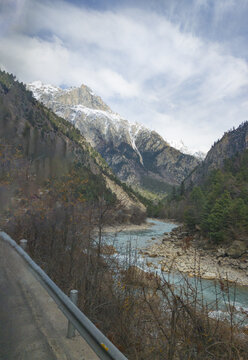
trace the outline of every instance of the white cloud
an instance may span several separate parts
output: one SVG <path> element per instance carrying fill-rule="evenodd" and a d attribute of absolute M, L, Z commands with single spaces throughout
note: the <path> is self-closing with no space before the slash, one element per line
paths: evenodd
<path fill-rule="evenodd" d="M 247 106 L 239 106 L 244 103 L 243 97 L 248 88 L 248 69 L 246 60 L 234 56 L 224 45 L 201 38 L 195 34 L 183 31 L 179 24 L 172 23 L 164 15 L 140 9 L 126 9 L 111 11 L 100 11 L 76 7 L 65 2 L 51 1 L 40 2 L 27 0 L 20 1 L 15 13 L 11 14 L 9 24 L 9 31 L 5 30 L 0 40 L 0 65 L 15 73 L 23 81 L 27 82 L 39 79 L 43 81 L 55 84 L 79 85 L 84 82 L 97 93 L 116 111 L 133 121 L 138 120 L 155 129 L 168 139 L 182 139 L 188 147 L 198 148 L 206 151 L 221 133 L 247 118 Z M 222 5 L 215 9 L 215 23 L 228 9 Z M 197 11 L 210 6 L 209 0 L 196 0 Z"/>
<path fill-rule="evenodd" d="M 101 94 L 105 92 L 111 96 L 115 95 L 119 95 L 122 97 L 134 97 L 138 95 L 139 95 L 139 91 L 138 86 L 135 82 L 129 82 L 124 79 L 121 75 L 109 69 L 104 69 L 97 73 L 97 79 L 99 79 L 99 81 L 102 81 L 103 87 L 101 90 Z"/>

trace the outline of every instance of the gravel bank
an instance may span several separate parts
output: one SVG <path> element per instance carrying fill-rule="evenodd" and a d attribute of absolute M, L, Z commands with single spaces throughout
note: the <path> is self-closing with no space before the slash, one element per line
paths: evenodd
<path fill-rule="evenodd" d="M 183 231 L 182 227 L 178 227 L 168 234 L 163 237 L 160 244 L 154 244 L 141 252 L 143 255 L 153 257 L 161 257 L 160 263 L 163 270 L 167 271 L 171 270 L 178 271 L 185 273 L 190 276 L 199 276 L 204 279 L 212 280 L 217 279 L 229 280 L 243 286 L 248 286 L 248 258 L 247 253 L 237 259 L 226 256 L 225 249 L 221 248 L 217 249 L 204 249 L 200 248 L 196 237 L 190 237 L 187 233 Z"/>

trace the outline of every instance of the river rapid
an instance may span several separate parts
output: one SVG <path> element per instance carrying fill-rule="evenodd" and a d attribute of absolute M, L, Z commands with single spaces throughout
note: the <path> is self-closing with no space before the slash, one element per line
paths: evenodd
<path fill-rule="evenodd" d="M 185 282 L 185 278 L 188 283 L 199 290 L 200 297 L 203 294 L 203 299 L 209 308 L 209 315 L 213 317 L 225 318 L 229 318 L 228 304 L 231 304 L 235 310 L 235 319 L 238 321 L 242 320 L 247 326 L 248 322 L 248 286 L 240 286 L 230 285 L 228 293 L 220 289 L 218 281 L 200 279 L 196 278 L 188 277 L 175 272 L 169 274 L 162 272 L 161 267 L 159 263 L 162 258 L 156 257 L 143 256 L 138 252 L 145 249 L 152 244 L 156 243 L 160 243 L 164 234 L 169 232 L 178 225 L 154 219 L 148 219 L 147 222 L 151 226 L 143 229 L 142 225 L 139 229 L 128 229 L 115 232 L 109 232 L 105 234 L 105 239 L 108 244 L 112 244 L 118 252 L 118 258 L 129 264 L 138 266 L 145 271 L 150 271 L 154 272 L 168 280 L 176 286 L 180 287 Z M 216 307 L 216 299 L 218 299 L 218 307 Z"/>

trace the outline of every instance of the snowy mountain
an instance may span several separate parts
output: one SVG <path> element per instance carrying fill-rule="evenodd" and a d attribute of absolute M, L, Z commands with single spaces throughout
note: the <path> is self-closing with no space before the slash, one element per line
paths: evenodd
<path fill-rule="evenodd" d="M 70 121 L 83 135 L 96 150 L 100 153 L 120 179 L 130 184 L 137 185 L 155 190 L 162 187 L 167 184 L 178 185 L 195 167 L 200 161 L 193 156 L 184 154 L 170 146 L 158 133 L 152 131 L 137 123 L 132 123 L 124 119 L 118 114 L 114 112 L 103 102 L 101 98 L 93 93 L 91 89 L 84 85 L 78 88 L 63 89 L 50 85 L 44 85 L 39 80 L 27 85 L 27 88 L 33 92 L 34 97 L 52 110 L 58 115 Z"/>
<path fill-rule="evenodd" d="M 176 149 L 185 154 L 191 155 L 197 158 L 201 161 L 203 161 L 207 154 L 201 151 L 193 151 L 188 148 L 181 139 L 180 141 L 175 140 L 171 140 L 173 141 L 169 141 L 170 146 L 174 147 Z"/>

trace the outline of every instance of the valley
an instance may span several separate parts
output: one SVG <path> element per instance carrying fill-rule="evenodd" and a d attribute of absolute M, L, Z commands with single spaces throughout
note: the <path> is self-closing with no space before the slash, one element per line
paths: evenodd
<path fill-rule="evenodd" d="M 79 307 L 131 360 L 136 352 L 141 359 L 159 358 L 160 350 L 164 353 L 170 348 L 171 316 L 175 310 L 178 317 L 174 339 L 181 344 L 177 351 L 184 355 L 187 346 L 193 347 L 202 342 L 200 329 L 196 334 L 195 323 L 200 323 L 216 354 L 220 354 L 218 348 L 211 342 L 213 329 L 220 340 L 228 344 L 230 336 L 234 336 L 234 342 L 241 352 L 246 353 L 246 342 L 233 334 L 242 333 L 245 339 L 247 310 L 246 301 L 248 280 L 247 269 L 247 229 L 248 221 L 247 184 L 247 122 L 225 134 L 211 149 L 203 160 L 184 154 L 170 146 L 159 134 L 138 124 L 132 124 L 111 111 L 107 105 L 86 86 L 64 90 L 38 82 L 28 85 L 29 91 L 10 74 L 0 71 L 0 113 L 1 165 L 0 182 L 1 228 L 19 241 L 22 237 L 28 240 L 28 252 L 66 294 L 73 287 L 79 289 Z M 149 214 L 155 215 L 157 219 L 146 219 Z M 147 347 L 147 343 L 152 345 L 152 356 Z M 161 343 L 161 348 L 156 347 L 157 337 Z M 226 336 L 221 332 L 224 325 Z M 160 318 L 164 318 L 161 329 Z M 235 323 L 229 323 L 230 317 Z M 181 222 L 184 227 L 177 227 Z"/>
<path fill-rule="evenodd" d="M 90 360 L 94 358 L 119 360 L 248 360 L 248 46 L 248 0 L 189 0 L 123 1 L 93 0 L 0 0 L 0 295 L 0 355 L 6 360 L 29 359 Z M 76 302 L 76 307 L 68 298 L 72 293 Z"/>

